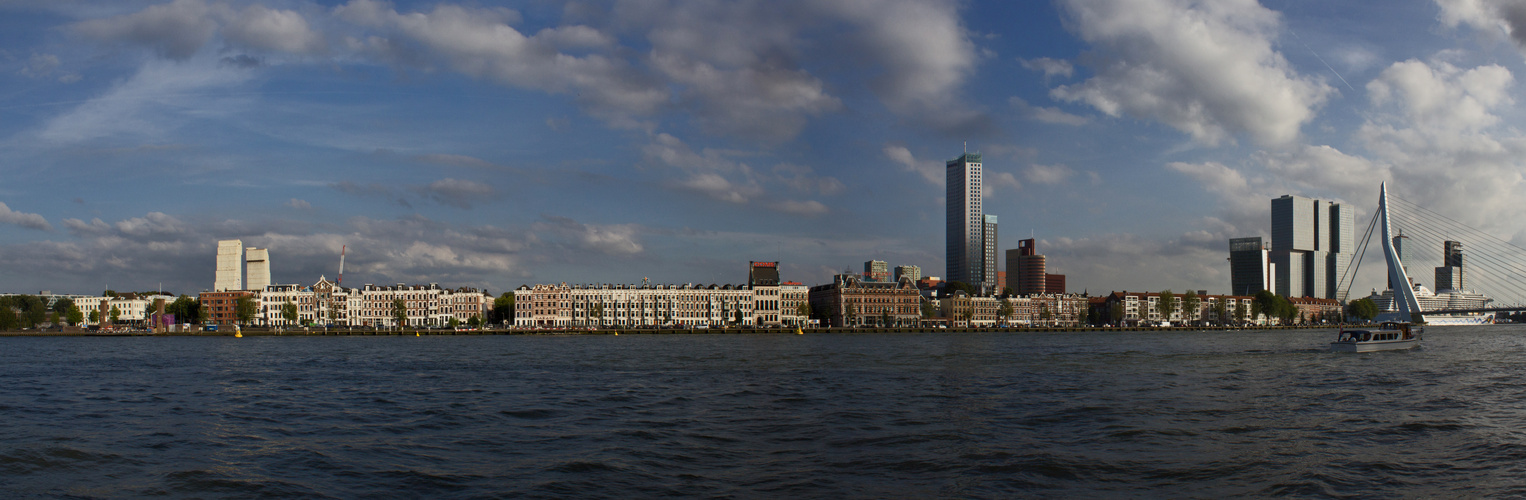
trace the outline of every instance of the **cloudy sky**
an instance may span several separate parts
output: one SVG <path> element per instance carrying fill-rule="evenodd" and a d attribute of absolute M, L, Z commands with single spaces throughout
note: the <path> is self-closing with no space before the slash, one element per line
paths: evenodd
<path fill-rule="evenodd" d="M 943 276 L 943 163 L 967 148 L 985 153 L 987 211 L 1000 217 L 1003 249 L 1032 234 L 1074 291 L 1228 289 L 1227 238 L 1268 234 L 1269 199 L 1288 193 L 1352 203 L 1363 222 L 1375 209 L 1378 182 L 1389 181 L 1398 195 L 1511 241 L 1526 244 L 1526 135 L 1515 75 L 1526 70 L 1526 2 L 1510 0 L 1208 0 L 867 0 L 435 1 L 0 0 L 0 292 L 98 293 L 105 288 L 193 293 L 212 287 L 216 240 L 234 238 L 269 250 L 276 283 L 307 283 L 337 273 L 341 245 L 348 245 L 345 285 L 433 282 L 501 290 L 537 282 L 742 282 L 748 260 L 781 260 L 784 278 L 812 284 L 873 258 Z M 1381 287 L 1374 273 L 1355 288 Z"/>

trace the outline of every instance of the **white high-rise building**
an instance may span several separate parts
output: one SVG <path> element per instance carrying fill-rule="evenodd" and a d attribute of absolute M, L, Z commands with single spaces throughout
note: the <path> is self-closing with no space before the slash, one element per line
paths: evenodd
<path fill-rule="evenodd" d="M 985 253 L 983 243 L 984 221 L 982 203 L 982 172 L 981 155 L 977 153 L 966 153 L 946 163 L 946 279 L 974 285 L 981 283 L 984 278 L 983 258 Z"/>
<path fill-rule="evenodd" d="M 1339 204 L 1290 195 L 1271 200 L 1271 250 L 1268 255 L 1276 273 L 1272 280 L 1275 284 L 1274 293 L 1287 297 L 1343 298 L 1342 281 L 1346 281 L 1349 287 L 1350 277 L 1344 275 L 1355 249 L 1353 219 L 1350 207 Z"/>
<path fill-rule="evenodd" d="M 268 249 L 247 248 L 246 252 L 248 289 L 251 290 L 261 291 L 271 284 L 270 269 L 270 264 L 268 258 Z"/>
<path fill-rule="evenodd" d="M 216 268 L 216 276 L 213 291 L 218 292 L 244 290 L 243 281 L 243 251 L 244 247 L 242 241 L 236 240 L 223 240 L 218 242 L 218 248 Z"/>

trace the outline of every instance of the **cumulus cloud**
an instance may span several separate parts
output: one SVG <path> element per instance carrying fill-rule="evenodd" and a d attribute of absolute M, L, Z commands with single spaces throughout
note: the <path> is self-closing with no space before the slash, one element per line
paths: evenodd
<path fill-rule="evenodd" d="M 1057 87 L 1050 94 L 1057 99 L 1085 103 L 1111 116 L 1129 116 L 1159 121 L 1190 135 L 1201 144 L 1216 145 L 1242 132 L 1265 144 L 1292 143 L 1334 89 L 1321 81 L 1298 74 L 1271 44 L 1280 24 L 1279 15 L 1251 0 L 1228 0 L 1212 2 L 1189 2 L 1182 0 L 1065 0 L 1060 3 L 1078 36 L 1093 46 L 1093 53 L 1085 60 L 1096 75 L 1082 83 Z"/>
<path fill-rule="evenodd" d="M 1501 37 L 1509 39 L 1522 51 L 1526 51 L 1526 3 L 1515 0 L 1434 0 L 1441 10 L 1439 17 L 1443 24 L 1453 29 L 1461 25 L 1468 25 L 1487 37 Z"/>
<path fill-rule="evenodd" d="M 883 154 L 889 159 L 898 164 L 905 170 L 916 173 L 930 184 L 942 186 L 946 181 L 946 163 L 933 160 L 917 160 L 905 146 L 893 144 L 887 144 L 882 150 Z"/>
<path fill-rule="evenodd" d="M 1389 65 L 1367 88 L 1374 109 L 1355 136 L 1377 159 L 1389 165 L 1394 194 L 1470 225 L 1521 243 L 1526 238 L 1526 208 L 1518 202 L 1526 166 L 1526 134 L 1505 125 L 1500 114 L 1515 103 L 1509 92 L 1515 85 L 1510 70 L 1493 64 L 1461 69 L 1443 61 L 1406 60 Z"/>
<path fill-rule="evenodd" d="M 313 207 L 308 201 L 295 198 L 292 198 L 284 205 L 288 207 L 299 210 L 309 210 Z"/>
<path fill-rule="evenodd" d="M 298 54 L 308 54 L 324 51 L 324 42 L 322 36 L 311 29 L 306 19 L 296 11 L 270 9 L 260 5 L 250 5 L 223 28 L 222 35 L 231 42 L 253 48 Z"/>
<path fill-rule="evenodd" d="M 151 47 L 169 59 L 180 60 L 188 59 L 212 38 L 217 29 L 217 22 L 211 18 L 214 8 L 199 0 L 174 0 L 173 2 L 151 6 L 139 12 L 101 19 L 88 20 L 75 24 L 72 28 L 77 32 L 100 41 L 133 43 Z"/>
<path fill-rule="evenodd" d="M 0 223 L 11 224 L 30 229 L 47 230 L 51 230 L 52 227 L 45 218 L 38 214 L 28 213 L 11 210 L 6 204 L 0 201 Z"/>

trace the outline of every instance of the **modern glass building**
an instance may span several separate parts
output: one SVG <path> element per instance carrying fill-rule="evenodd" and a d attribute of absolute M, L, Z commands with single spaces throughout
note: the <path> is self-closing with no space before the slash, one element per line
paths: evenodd
<path fill-rule="evenodd" d="M 1350 281 L 1345 273 L 1355 249 L 1353 219 L 1350 207 L 1339 204 L 1290 195 L 1271 200 L 1271 246 L 1269 257 L 1274 273 L 1271 280 L 1277 294 L 1287 297 L 1306 297 L 1343 299 L 1342 281 Z"/>
<path fill-rule="evenodd" d="M 982 264 L 984 223 L 982 203 L 982 172 L 981 155 L 977 153 L 966 153 L 946 163 L 946 280 L 963 282 L 974 285 L 980 283 L 984 277 L 984 268 Z"/>
<path fill-rule="evenodd" d="M 1261 237 L 1248 237 L 1229 239 L 1231 280 L 1231 296 L 1250 296 L 1262 290 L 1269 290 L 1273 288 L 1267 248 Z"/>

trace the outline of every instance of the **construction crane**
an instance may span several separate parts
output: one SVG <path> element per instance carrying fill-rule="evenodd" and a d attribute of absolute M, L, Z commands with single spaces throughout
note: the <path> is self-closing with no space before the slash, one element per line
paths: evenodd
<path fill-rule="evenodd" d="M 345 251 L 348 247 L 346 245 L 342 245 L 340 266 L 339 267 L 339 273 L 338 278 L 336 282 L 336 286 L 342 284 L 342 280 L 344 267 L 344 261 Z"/>

